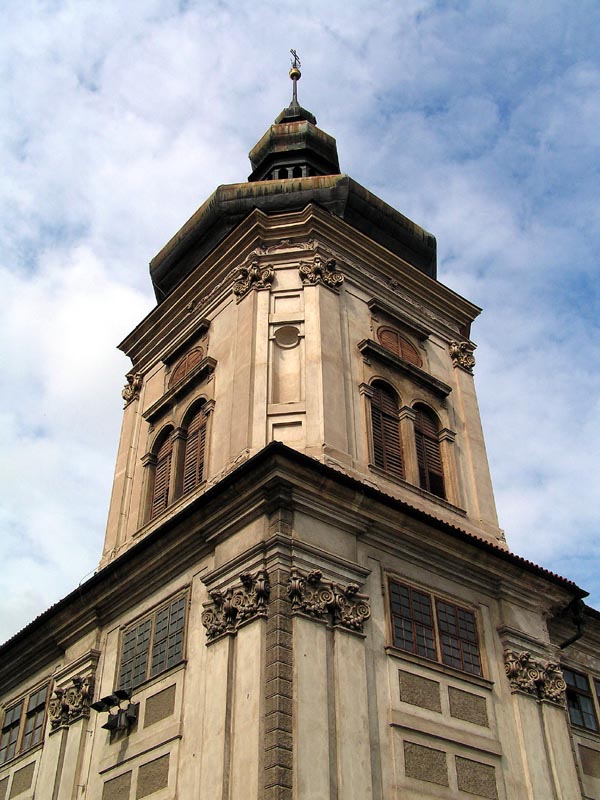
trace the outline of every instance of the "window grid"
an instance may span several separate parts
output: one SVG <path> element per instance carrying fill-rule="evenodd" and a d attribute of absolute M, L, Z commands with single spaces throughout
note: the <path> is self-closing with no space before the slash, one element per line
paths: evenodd
<path fill-rule="evenodd" d="M 475 616 L 472 612 L 429 594 L 389 579 L 389 589 L 393 645 L 402 650 L 413 653 L 475 675 L 482 675 L 482 671 Z"/>
<path fill-rule="evenodd" d="M 132 691 L 148 679 L 162 673 L 183 659 L 186 609 L 188 598 L 187 594 L 171 601 L 158 609 L 149 616 L 124 631 L 122 643 L 119 677 L 118 683 L 120 688 Z"/>
<path fill-rule="evenodd" d="M 598 723 L 594 706 L 592 693 L 588 676 L 563 667 L 562 671 L 567 687 L 566 693 L 569 716 L 572 724 L 598 733 Z M 599 687 L 599 683 L 596 679 L 595 684 L 597 694 Z"/>
<path fill-rule="evenodd" d="M 49 691 L 49 685 L 45 685 L 13 705 L 5 712 L 0 731 L 0 765 L 3 764 L 42 741 L 46 716 L 46 707 Z"/>

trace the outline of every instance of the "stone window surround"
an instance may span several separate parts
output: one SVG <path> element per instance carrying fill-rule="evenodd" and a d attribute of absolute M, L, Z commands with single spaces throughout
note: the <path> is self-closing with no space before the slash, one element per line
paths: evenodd
<path fill-rule="evenodd" d="M 463 598 L 457 598 L 417 584 L 393 572 L 386 571 L 384 578 L 384 589 L 385 611 L 387 620 L 386 627 L 390 643 L 385 646 L 385 651 L 387 655 L 410 661 L 414 663 L 482 687 L 490 690 L 495 683 L 487 677 L 484 641 L 480 634 L 481 624 L 478 608 Z M 392 617 L 390 591 L 390 584 L 391 580 L 427 595 L 431 598 L 433 606 L 434 636 L 436 644 L 437 659 L 433 660 L 419 654 L 404 650 L 394 644 L 392 628 Z M 481 669 L 481 674 L 466 671 L 443 662 L 435 603 L 436 599 L 465 610 L 474 615 L 477 634 L 477 644 Z"/>
<path fill-rule="evenodd" d="M 572 731 L 578 735 L 589 737 L 597 743 L 600 739 L 600 677 L 581 667 L 581 665 L 574 665 L 570 662 L 564 660 L 560 665 L 563 670 L 567 669 L 579 675 L 583 675 L 587 678 L 590 688 L 590 694 L 586 695 L 591 698 L 598 727 L 597 731 L 576 724 L 571 721 L 570 713 L 566 713 Z"/>
<path fill-rule="evenodd" d="M 459 504 L 456 458 L 454 448 L 456 433 L 447 427 L 441 427 L 439 431 L 439 441 L 444 473 L 446 497 L 442 498 L 422 488 L 420 482 L 414 428 L 415 412 L 412 407 L 405 405 L 399 408 L 400 437 L 403 455 L 404 479 L 393 476 L 375 465 L 374 460 L 372 433 L 371 402 L 373 391 L 371 384 L 362 382 L 359 386 L 359 392 L 364 399 L 364 414 L 368 445 L 368 469 L 392 482 L 409 489 L 428 499 L 432 500 L 453 511 L 466 515 L 466 513 Z M 386 381 L 398 396 L 400 396 L 395 386 Z M 415 400 L 424 405 L 429 405 L 420 400 Z M 432 407 L 432 411 L 437 414 L 437 410 Z"/>
<path fill-rule="evenodd" d="M 171 422 L 167 422 L 153 439 L 152 446 L 148 452 L 141 457 L 141 461 L 144 468 L 144 482 L 142 493 L 144 500 L 140 507 L 140 528 L 148 523 L 153 523 L 169 510 L 174 503 L 187 495 L 192 496 L 195 491 L 206 483 L 206 465 L 209 463 L 213 414 L 215 403 L 214 399 L 205 399 L 198 396 L 186 410 L 181 425 L 174 427 Z M 206 432 L 204 458 L 204 471 L 203 480 L 195 487 L 184 495 L 182 488 L 185 448 L 187 437 L 187 425 L 185 421 L 189 419 L 198 408 L 203 399 L 202 407 L 206 416 Z M 157 463 L 156 452 L 156 444 L 161 438 L 163 430 L 171 428 L 169 435 L 172 442 L 172 448 L 168 498 L 165 510 L 150 518 L 154 480 L 154 469 Z"/>
<path fill-rule="evenodd" d="M 186 652 L 188 637 L 188 630 L 191 601 L 191 586 L 184 586 L 123 625 L 119 633 L 118 656 L 115 666 L 114 686 L 119 688 L 119 682 L 122 662 L 124 638 L 125 634 L 128 630 L 137 626 L 148 618 L 152 619 L 151 633 L 148 645 L 148 660 L 146 668 L 146 679 L 132 688 L 132 693 L 145 689 L 158 681 L 161 681 L 172 672 L 176 671 L 187 663 Z M 155 627 L 156 615 L 162 609 L 170 605 L 180 598 L 185 598 L 185 614 L 183 626 L 183 640 L 181 648 L 181 656 L 179 660 L 156 674 L 150 675 L 150 668 Z"/>

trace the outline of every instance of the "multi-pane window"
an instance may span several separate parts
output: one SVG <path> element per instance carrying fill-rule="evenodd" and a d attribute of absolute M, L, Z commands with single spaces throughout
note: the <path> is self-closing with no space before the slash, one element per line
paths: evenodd
<path fill-rule="evenodd" d="M 125 629 L 123 635 L 118 685 L 122 689 L 132 690 L 148 679 L 162 673 L 183 659 L 187 595 L 183 595 L 160 607 L 144 619 Z"/>
<path fill-rule="evenodd" d="M 204 469 L 206 444 L 207 418 L 202 406 L 193 416 L 188 425 L 183 468 L 183 493 L 189 492 L 202 482 Z"/>
<path fill-rule="evenodd" d="M 399 410 L 397 398 L 393 390 L 383 383 L 377 382 L 372 385 L 371 414 L 373 450 L 373 460 L 375 465 L 397 478 L 404 478 L 404 473 L 399 422 Z"/>
<path fill-rule="evenodd" d="M 566 693 L 569 716 L 572 724 L 595 732 L 599 731 L 590 684 L 587 676 L 564 667 L 562 671 L 567 687 Z M 599 689 L 600 685 L 596 680 L 596 692 L 600 695 Z"/>
<path fill-rule="evenodd" d="M 439 425 L 435 415 L 424 406 L 417 404 L 414 408 L 416 415 L 414 422 L 415 440 L 419 473 L 420 487 L 444 499 L 445 493 L 443 471 L 439 440 Z"/>
<path fill-rule="evenodd" d="M 475 675 L 482 675 L 476 621 L 473 612 L 394 580 L 389 580 L 389 588 L 393 645 L 404 651 L 413 653 Z"/>
<path fill-rule="evenodd" d="M 46 705 L 49 687 L 46 685 L 7 709 L 2 724 L 0 735 L 0 765 L 11 759 L 17 754 L 23 752 L 42 741 L 46 712 Z"/>

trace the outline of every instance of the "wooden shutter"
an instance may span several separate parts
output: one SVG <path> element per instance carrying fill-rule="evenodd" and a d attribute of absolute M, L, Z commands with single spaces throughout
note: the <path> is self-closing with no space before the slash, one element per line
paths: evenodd
<path fill-rule="evenodd" d="M 201 483 L 203 478 L 206 442 L 207 419 L 203 409 L 200 409 L 192 418 L 189 424 L 187 438 L 185 448 L 183 472 L 183 493 L 190 491 Z"/>
<path fill-rule="evenodd" d="M 433 414 L 423 407 L 415 407 L 416 416 L 414 424 L 415 432 L 415 440 L 420 482 L 421 487 L 440 497 L 445 498 L 443 470 L 439 441 L 438 423 Z"/>
<path fill-rule="evenodd" d="M 378 331 L 378 337 L 381 345 L 393 353 L 406 361 L 419 367 L 422 367 L 422 361 L 415 347 L 406 339 L 393 329 L 389 328 L 380 328 Z"/>
<path fill-rule="evenodd" d="M 153 487 L 150 518 L 152 519 L 167 507 L 169 496 L 169 491 L 172 455 L 172 443 L 169 435 L 157 453 L 157 461 L 155 467 L 154 482 Z"/>
<path fill-rule="evenodd" d="M 374 392 L 371 404 L 373 449 L 375 467 L 376 465 L 394 477 L 403 478 L 404 474 L 398 415 L 398 406 L 396 398 L 392 391 L 381 385 L 373 385 Z"/>
<path fill-rule="evenodd" d="M 202 348 L 195 348 L 191 350 L 179 361 L 172 374 L 169 383 L 169 389 L 181 380 L 202 360 L 203 352 Z"/>

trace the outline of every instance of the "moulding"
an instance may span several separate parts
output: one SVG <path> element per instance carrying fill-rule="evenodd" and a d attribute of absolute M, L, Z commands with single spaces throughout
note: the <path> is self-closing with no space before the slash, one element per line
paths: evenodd
<path fill-rule="evenodd" d="M 416 382 L 420 384 L 439 397 L 445 399 L 451 392 L 452 388 L 415 365 L 411 364 L 374 341 L 369 339 L 362 339 L 357 346 L 363 357 L 372 357 L 404 373 Z"/>
<path fill-rule="evenodd" d="M 193 388 L 208 379 L 213 373 L 217 364 L 216 358 L 206 357 L 197 364 L 185 377 L 169 390 L 147 410 L 143 412 L 142 417 L 148 422 L 152 424 L 169 409 L 182 395 L 186 394 Z"/>
<path fill-rule="evenodd" d="M 194 343 L 196 339 L 202 339 L 209 329 L 212 322 L 208 319 L 203 317 L 196 321 L 194 327 L 188 330 L 185 335 L 178 340 L 176 344 L 163 353 L 162 359 L 163 363 L 168 366 L 174 362 L 190 346 Z"/>
<path fill-rule="evenodd" d="M 373 316 L 380 312 L 391 318 L 422 342 L 426 341 L 431 336 L 431 330 L 408 317 L 399 309 L 395 308 L 379 299 L 373 298 L 368 301 L 367 305 Z"/>

